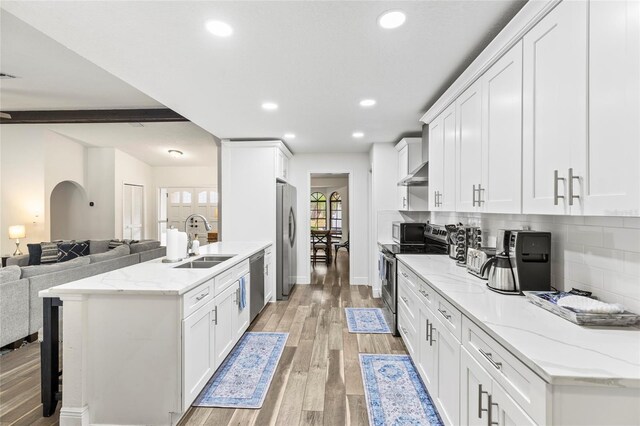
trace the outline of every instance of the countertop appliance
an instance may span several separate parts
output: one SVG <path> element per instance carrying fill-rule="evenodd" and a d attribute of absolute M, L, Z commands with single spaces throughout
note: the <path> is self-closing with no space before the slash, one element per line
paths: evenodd
<path fill-rule="evenodd" d="M 378 268 L 382 286 L 383 312 L 386 320 L 392 332 L 395 336 L 399 335 L 397 327 L 397 262 L 396 255 L 407 254 L 411 254 L 424 255 L 428 254 L 447 255 L 447 233 L 444 227 L 438 225 L 426 224 L 421 224 L 424 225 L 423 244 L 379 244 L 379 257 Z"/>
<path fill-rule="evenodd" d="M 277 182 L 277 199 L 276 212 L 277 216 L 276 227 L 276 300 L 287 300 L 290 293 L 293 287 L 296 283 L 296 261 L 296 188 L 286 183 L 281 182 Z"/>
<path fill-rule="evenodd" d="M 486 270 L 482 272 L 484 266 L 491 258 L 495 257 L 496 253 L 496 249 L 492 248 L 467 248 L 467 254 L 466 267 L 468 272 L 482 279 L 488 279 L 488 271 Z"/>
<path fill-rule="evenodd" d="M 487 286 L 492 290 L 505 294 L 520 294 L 524 291 L 550 291 L 551 287 L 550 281 L 551 271 L 550 267 L 551 243 L 551 233 L 547 232 L 510 230 L 499 230 L 496 242 L 496 256 L 485 263 L 481 273 L 488 272 L 488 281 Z"/>
<path fill-rule="evenodd" d="M 250 296 L 249 300 L 250 314 L 250 321 L 253 321 L 257 316 L 265 304 L 264 297 L 264 279 L 265 275 L 264 256 L 264 251 L 262 251 L 250 257 L 250 279 L 249 288 Z"/>
<path fill-rule="evenodd" d="M 483 240 L 483 232 L 479 227 L 463 225 L 460 223 L 457 225 L 447 225 L 446 228 L 448 234 L 449 252 L 450 258 L 455 259 L 457 266 L 465 267 L 467 260 L 467 250 L 470 248 L 481 248 Z"/>
<path fill-rule="evenodd" d="M 393 222 L 392 227 L 392 236 L 395 243 L 403 245 L 425 245 L 425 234 L 427 230 L 427 224 L 423 223 L 409 222 Z"/>

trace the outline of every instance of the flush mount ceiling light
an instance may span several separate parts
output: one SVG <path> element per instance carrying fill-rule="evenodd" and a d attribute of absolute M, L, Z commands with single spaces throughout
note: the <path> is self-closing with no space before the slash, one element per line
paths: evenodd
<path fill-rule="evenodd" d="M 364 99 L 360 101 L 359 104 L 362 107 L 371 107 L 376 105 L 376 100 L 372 99 Z"/>
<path fill-rule="evenodd" d="M 232 27 L 228 24 L 224 22 L 216 20 L 211 20 L 206 23 L 206 29 L 211 33 L 219 37 L 229 37 L 233 32 Z"/>
<path fill-rule="evenodd" d="M 176 158 L 180 158 L 183 154 L 183 152 L 178 150 L 172 149 L 168 150 L 168 152 L 172 157 Z"/>
<path fill-rule="evenodd" d="M 296 137 L 295 134 L 291 133 L 285 133 L 284 136 L 285 139 L 294 139 Z"/>
<path fill-rule="evenodd" d="M 394 29 L 399 27 L 405 23 L 406 19 L 406 15 L 401 11 L 397 10 L 389 11 L 382 14 L 378 19 L 378 23 L 382 28 L 387 29 Z"/>
<path fill-rule="evenodd" d="M 364 133 L 359 131 L 355 131 L 357 132 L 353 132 L 352 135 L 353 138 L 362 138 L 364 137 Z"/>
<path fill-rule="evenodd" d="M 262 103 L 262 108 L 265 110 L 269 111 L 273 111 L 278 109 L 278 105 L 276 103 L 272 102 L 266 102 Z"/>

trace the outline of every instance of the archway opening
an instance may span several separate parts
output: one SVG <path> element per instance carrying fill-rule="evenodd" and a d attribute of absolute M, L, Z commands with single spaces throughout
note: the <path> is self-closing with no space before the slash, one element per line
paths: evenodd
<path fill-rule="evenodd" d="M 55 186 L 51 194 L 50 201 L 50 220 L 51 240 L 66 240 L 87 238 L 88 206 L 87 196 L 83 187 L 74 181 L 62 181 Z"/>

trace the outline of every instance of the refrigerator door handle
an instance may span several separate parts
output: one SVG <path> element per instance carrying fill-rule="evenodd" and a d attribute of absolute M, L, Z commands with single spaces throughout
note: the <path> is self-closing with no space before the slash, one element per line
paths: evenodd
<path fill-rule="evenodd" d="M 291 207 L 289 213 L 289 238 L 290 244 L 293 248 L 294 242 L 295 244 L 296 232 L 296 226 L 295 215 L 293 209 L 293 207 Z"/>

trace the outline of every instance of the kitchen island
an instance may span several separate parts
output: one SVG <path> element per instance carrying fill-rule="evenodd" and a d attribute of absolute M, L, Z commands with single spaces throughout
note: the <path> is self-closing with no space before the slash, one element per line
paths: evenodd
<path fill-rule="evenodd" d="M 177 263 L 164 263 L 159 259 L 131 266 L 48 289 L 39 293 L 42 298 L 60 298 L 63 303 L 63 386 L 60 425 L 116 424 L 136 424 L 175 425 L 249 326 L 250 257 L 258 252 L 271 250 L 271 242 L 220 243 L 200 247 L 200 255 Z M 245 285 L 246 305 L 241 309 L 241 283 Z"/>
<path fill-rule="evenodd" d="M 415 363 L 442 417 L 446 424 L 510 424 L 567 425 L 640 424 L 640 331 L 637 327 L 611 328 L 578 326 L 528 302 L 524 296 L 499 294 L 488 289 L 485 281 L 473 276 L 445 256 L 415 255 L 400 255 L 398 271 L 398 305 L 400 330 Z"/>

